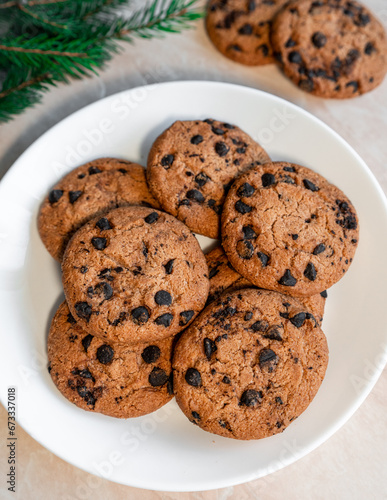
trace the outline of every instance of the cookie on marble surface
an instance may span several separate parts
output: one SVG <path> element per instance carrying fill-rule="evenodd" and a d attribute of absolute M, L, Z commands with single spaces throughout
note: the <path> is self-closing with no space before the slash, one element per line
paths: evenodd
<path fill-rule="evenodd" d="M 288 0 L 266 0 L 262 1 L 250 0 L 211 0 L 208 5 L 206 20 L 206 25 L 208 34 L 215 47 L 225 56 L 239 63 L 247 65 L 262 65 L 274 62 L 273 52 L 270 40 L 270 28 L 274 17 L 280 9 Z"/>
<path fill-rule="evenodd" d="M 150 190 L 164 210 L 181 220 L 194 232 L 213 238 L 219 238 L 220 215 L 226 194 L 235 177 L 255 165 L 270 161 L 269 157 L 262 147 L 238 127 L 210 119 L 202 121 L 177 121 L 159 136 L 153 145 L 148 158 L 147 178 Z"/>
<path fill-rule="evenodd" d="M 38 227 L 41 239 L 49 252 L 56 260 L 61 261 L 68 242 L 77 229 L 92 218 L 118 206 L 137 205 L 159 208 L 158 204 L 149 191 L 146 183 L 145 170 L 142 166 L 128 161 L 114 158 L 100 158 L 74 169 L 56 184 L 45 199 L 41 207 L 38 219 Z"/>
<path fill-rule="evenodd" d="M 145 207 L 126 207 L 113 210 L 101 217 L 94 218 L 77 231 L 67 246 L 62 265 L 64 290 L 71 313 L 83 329 L 105 340 L 125 343 L 152 342 L 175 335 L 190 323 L 205 305 L 209 290 L 208 269 L 204 255 L 196 239 L 185 225 L 168 214 Z"/>
<path fill-rule="evenodd" d="M 226 291 L 228 293 L 245 288 L 251 288 L 255 286 L 247 279 L 241 276 L 231 265 L 222 247 L 220 245 L 205 255 L 209 270 L 210 287 L 208 296 L 207 305 L 215 301 Z M 313 316 L 320 326 L 323 320 L 327 291 L 322 292 L 308 297 L 299 297 L 298 300 Z"/>
<path fill-rule="evenodd" d="M 56 386 L 66 399 L 83 409 L 119 418 L 127 418 L 136 417 L 153 412 L 172 399 L 172 389 L 170 377 L 171 367 L 172 338 L 149 344 L 140 344 L 129 346 L 124 344 L 108 343 L 84 331 L 72 316 L 66 302 L 62 302 L 52 321 L 48 341 L 49 372 Z"/>
<path fill-rule="evenodd" d="M 284 296 L 276 292 L 248 289 L 223 294 L 219 300 L 209 305 L 188 329 L 183 333 L 174 350 L 173 363 L 174 390 L 177 403 L 190 421 L 207 431 L 227 437 L 238 439 L 261 439 L 281 432 L 309 406 L 324 379 L 328 361 L 328 348 L 324 333 L 299 302 L 290 297 L 284 305 Z"/>
<path fill-rule="evenodd" d="M 259 287 L 299 297 L 314 295 L 322 292 L 341 279 L 350 266 L 356 251 L 359 235 L 359 226 L 355 208 L 343 192 L 320 175 L 305 167 L 285 162 L 275 162 L 254 168 L 237 179 L 230 190 L 225 203 L 222 218 L 222 244 L 227 256 L 235 270 Z"/>
<path fill-rule="evenodd" d="M 367 92 L 378 86 L 384 78 L 387 71 L 387 40 L 385 31 L 382 25 L 365 6 L 354 0 L 298 0 L 289 2 L 280 12 L 274 20 L 271 39 L 273 48 L 285 74 L 301 89 L 318 96 L 332 98 L 351 98 Z"/>

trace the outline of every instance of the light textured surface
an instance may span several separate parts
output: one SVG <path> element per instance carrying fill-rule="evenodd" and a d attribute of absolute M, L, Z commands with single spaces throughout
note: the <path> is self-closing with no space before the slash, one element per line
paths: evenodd
<path fill-rule="evenodd" d="M 149 83 L 190 79 L 225 81 L 261 89 L 280 96 L 301 106 L 320 118 L 340 134 L 365 160 L 387 194 L 387 169 L 385 160 L 387 155 L 387 80 L 373 92 L 362 97 L 346 101 L 322 100 L 303 93 L 286 80 L 274 66 L 255 68 L 243 67 L 224 58 L 212 47 L 200 22 L 198 29 L 160 41 L 140 41 L 124 50 L 110 65 L 100 78 L 77 82 L 54 90 L 45 97 L 43 104 L 21 116 L 9 124 L 0 126 L 0 175 L 4 174 L 23 151 L 43 133 L 71 113 L 94 101 L 118 91 Z M 305 500 L 387 499 L 387 402 L 387 370 L 385 370 L 377 384 L 363 405 L 341 430 L 316 450 L 298 462 L 265 478 L 243 485 L 211 492 L 197 493 L 158 493 L 121 486 L 86 473 L 64 462 L 42 447 L 21 429 L 18 429 L 18 482 L 16 495 L 7 492 L 4 478 L 7 471 L 5 444 L 6 432 L 6 411 L 0 408 L 0 498 L 69 500 L 102 499 L 116 500 L 130 498 L 153 500 L 222 500 L 230 499 Z M 366 0 L 365 2 L 387 27 L 387 7 L 384 0 Z M 368 360 L 365 379 L 371 376 L 374 360 Z"/>

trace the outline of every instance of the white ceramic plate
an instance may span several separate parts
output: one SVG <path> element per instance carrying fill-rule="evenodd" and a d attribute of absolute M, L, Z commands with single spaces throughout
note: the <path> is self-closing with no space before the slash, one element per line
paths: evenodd
<path fill-rule="evenodd" d="M 18 391 L 18 422 L 32 437 L 61 458 L 85 470 L 123 484 L 156 490 L 175 491 L 196 491 L 230 486 L 264 476 L 293 462 L 310 452 L 334 433 L 358 408 L 375 383 L 386 361 L 387 327 L 385 319 L 387 270 L 385 263 L 387 243 L 387 210 L 385 197 L 364 162 L 335 132 L 303 110 L 274 96 L 256 90 L 227 84 L 199 82 L 180 82 L 144 87 L 114 95 L 93 104 L 65 119 L 44 135 L 19 158 L 0 184 L 0 324 L 2 355 L 0 366 L 1 399 L 4 404 L 8 386 L 16 386 Z M 36 227 L 36 216 L 40 202 L 51 186 L 72 168 L 97 157 L 116 156 L 146 164 L 147 154 L 154 139 L 176 119 L 202 119 L 212 117 L 236 124 L 262 143 L 273 159 L 293 161 L 312 168 L 340 187 L 352 200 L 359 214 L 361 230 L 360 244 L 352 266 L 342 281 L 329 291 L 324 326 L 330 349 L 330 361 L 326 377 L 318 394 L 306 412 L 282 434 L 261 441 L 240 442 L 206 433 L 190 423 L 179 410 L 173 401 L 152 415 L 125 421 L 83 411 L 65 400 L 54 386 L 47 371 L 46 338 L 51 317 L 62 298 L 60 270 L 40 242 Z M 205 247 L 210 241 L 200 238 Z"/>

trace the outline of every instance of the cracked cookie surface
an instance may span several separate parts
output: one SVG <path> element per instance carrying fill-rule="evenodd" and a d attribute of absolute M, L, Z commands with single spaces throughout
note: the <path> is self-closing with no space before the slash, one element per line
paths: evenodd
<path fill-rule="evenodd" d="M 175 335 L 190 323 L 205 305 L 209 289 L 208 270 L 204 255 L 196 239 L 186 226 L 168 214 L 144 207 L 126 207 L 116 209 L 87 223 L 73 236 L 66 249 L 62 264 L 64 292 L 71 312 L 81 327 L 98 337 L 113 341 L 127 343 L 148 342 L 165 338 Z"/>
<path fill-rule="evenodd" d="M 206 258 L 209 270 L 210 287 L 207 305 L 213 302 L 219 298 L 221 294 L 227 290 L 228 293 L 241 289 L 255 287 L 250 281 L 240 275 L 231 265 L 222 247 L 220 246 L 206 254 Z M 327 294 L 326 290 L 322 292 L 308 297 L 298 297 L 299 302 L 303 304 L 307 311 L 311 312 L 318 323 L 322 324 Z"/>
<path fill-rule="evenodd" d="M 273 18 L 281 8 L 288 0 L 211 0 L 208 5 L 206 20 L 206 25 L 208 34 L 215 47 L 225 56 L 239 63 L 247 65 L 262 65 L 274 62 L 273 52 L 270 39 L 270 31 Z"/>
<path fill-rule="evenodd" d="M 248 289 L 224 293 L 219 300 L 208 306 L 192 325 L 183 333 L 176 346 L 173 359 L 173 376 L 176 401 L 189 420 L 205 430 L 223 436 L 238 439 L 260 439 L 281 432 L 306 409 L 316 394 L 324 378 L 328 360 L 328 348 L 324 333 L 299 302 L 276 292 Z"/>
<path fill-rule="evenodd" d="M 220 215 L 225 197 L 231 184 L 238 175 L 252 167 L 271 160 L 264 149 L 238 127 L 210 119 L 202 121 L 177 121 L 157 138 L 151 149 L 148 159 L 147 177 L 150 190 L 164 210 L 181 220 L 194 232 L 213 238 L 219 238 L 220 222 Z"/>
<path fill-rule="evenodd" d="M 355 209 L 343 192 L 314 171 L 298 165 L 284 162 L 274 162 L 253 169 L 237 179 L 230 190 L 225 203 L 222 218 L 222 245 L 233 267 L 258 287 L 282 292 L 289 295 L 302 297 L 321 293 L 341 279 L 351 264 L 357 247 L 359 235 L 359 225 Z"/>
<path fill-rule="evenodd" d="M 355 97 L 371 90 L 381 83 L 387 71 L 387 40 L 385 31 L 382 25 L 365 6 L 353 0 L 299 0 L 289 2 L 280 12 L 274 20 L 271 39 L 273 48 L 285 74 L 301 89 L 321 97 L 340 98 Z"/>
<path fill-rule="evenodd" d="M 134 346 L 106 342 L 86 332 L 77 324 L 66 303 L 64 301 L 59 307 L 52 321 L 48 341 L 49 371 L 53 381 L 64 397 L 82 409 L 119 418 L 127 418 L 136 417 L 153 412 L 168 402 L 172 398 L 171 379 L 171 364 L 172 338 L 150 344 L 138 344 Z"/>
<path fill-rule="evenodd" d="M 149 191 L 147 186 L 144 166 L 124 160 L 112 158 L 100 158 L 74 169 L 56 184 L 45 199 L 41 207 L 38 219 L 38 227 L 41 239 L 49 252 L 57 261 L 61 261 L 67 244 L 73 234 L 85 223 L 92 218 L 119 206 L 138 205 L 159 208 L 158 204 Z"/>

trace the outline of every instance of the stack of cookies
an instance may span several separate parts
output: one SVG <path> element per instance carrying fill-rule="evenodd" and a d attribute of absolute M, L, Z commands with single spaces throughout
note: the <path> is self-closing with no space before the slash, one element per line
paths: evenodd
<path fill-rule="evenodd" d="M 213 43 L 222 54 L 237 62 L 248 65 L 260 65 L 277 62 L 285 74 L 301 89 L 315 95 L 328 98 L 347 98 L 354 97 L 372 90 L 382 82 L 387 71 L 387 40 L 385 31 L 382 25 L 365 6 L 354 0 L 210 0 L 206 20 L 208 34 Z"/>
<path fill-rule="evenodd" d="M 176 122 L 159 136 L 149 152 L 147 168 L 118 159 L 99 159 L 72 171 L 53 188 L 42 205 L 39 217 L 39 232 L 49 252 L 61 263 L 65 300 L 53 318 L 48 340 L 49 368 L 53 381 L 65 397 L 81 408 L 124 419 L 151 413 L 174 397 L 188 419 L 206 431 L 237 439 L 260 439 L 283 431 L 311 402 L 323 381 L 328 361 L 328 345 L 321 327 L 327 294 L 326 289 L 342 278 L 352 262 L 358 241 L 358 219 L 354 208 L 344 193 L 309 168 L 284 162 L 272 162 L 266 151 L 241 129 L 228 123 L 211 120 Z M 216 247 L 205 256 L 192 232 L 219 240 Z"/>

